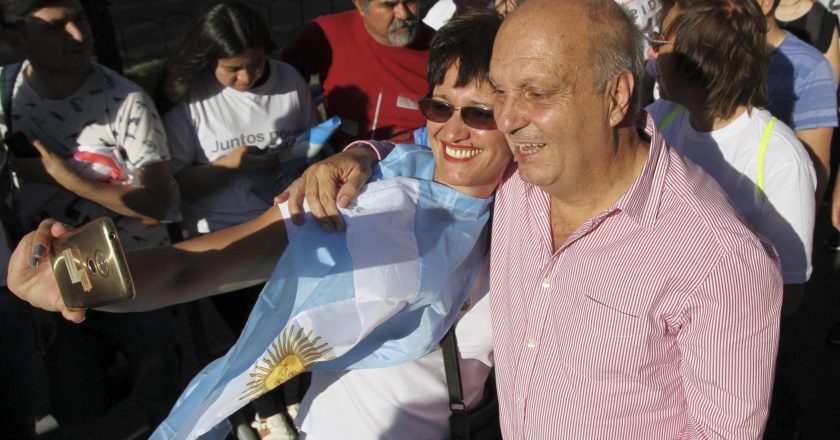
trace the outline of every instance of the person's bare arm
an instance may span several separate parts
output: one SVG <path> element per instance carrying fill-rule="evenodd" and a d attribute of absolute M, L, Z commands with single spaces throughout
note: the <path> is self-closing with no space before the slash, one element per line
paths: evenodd
<path fill-rule="evenodd" d="M 262 155 L 257 147 L 241 145 L 226 155 L 208 164 L 188 166 L 184 167 L 175 174 L 182 196 L 186 199 L 196 199 L 216 191 L 225 185 L 231 177 L 239 173 L 253 173 L 267 170 L 277 165 L 278 159 L 276 155 Z"/>
<path fill-rule="evenodd" d="M 807 150 L 813 161 L 817 179 L 816 200 L 820 201 L 826 190 L 830 173 L 830 163 L 831 141 L 833 130 L 830 126 L 797 131 L 796 134 Z"/>
<path fill-rule="evenodd" d="M 79 175 L 67 166 L 62 158 L 47 148 L 37 139 L 33 144 L 40 154 L 41 158 L 23 159 L 16 160 L 12 167 L 26 180 L 32 180 L 60 186 L 82 198 L 92 201 L 120 214 L 136 218 L 155 221 L 163 219 L 169 209 L 171 182 L 169 160 L 155 163 L 140 168 L 136 171 L 140 185 L 115 185 L 87 180 Z"/>
<path fill-rule="evenodd" d="M 171 246 L 151 248 L 127 252 L 126 256 L 136 291 L 136 298 L 131 301 L 105 307 L 101 310 L 117 312 L 150 310 L 235 290 L 248 285 L 254 285 L 267 279 L 287 245 L 287 236 L 278 207 L 271 207 L 268 211 L 248 222 Z M 25 236 L 13 253 L 9 264 L 8 285 L 11 291 L 34 306 L 45 310 L 61 312 L 67 319 L 77 322 L 84 318 L 84 310 L 68 309 L 63 303 L 48 260 L 50 244 L 53 238 L 68 232 L 69 228 L 52 220 L 46 220 L 33 232 Z"/>
<path fill-rule="evenodd" d="M 303 201 L 307 201 L 309 209 L 325 231 L 329 232 L 335 230 L 343 231 L 345 226 L 337 207 L 347 207 L 357 196 L 361 188 L 370 177 L 372 167 L 380 158 L 372 148 L 356 147 L 337 154 L 312 165 L 284 191 L 274 199 L 276 203 L 287 202 L 292 222 L 299 225 L 303 220 Z"/>
<path fill-rule="evenodd" d="M 831 39 L 831 43 L 825 55 L 832 67 L 832 69 L 835 75 L 835 80 L 840 83 L 840 40 L 840 33 L 837 27 L 835 27 Z"/>
<path fill-rule="evenodd" d="M 831 220 L 834 227 L 840 232 L 840 185 L 835 185 L 833 193 L 831 208 Z"/>

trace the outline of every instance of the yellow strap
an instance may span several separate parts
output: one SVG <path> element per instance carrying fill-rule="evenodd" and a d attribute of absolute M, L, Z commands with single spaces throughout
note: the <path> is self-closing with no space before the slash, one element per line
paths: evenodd
<path fill-rule="evenodd" d="M 658 129 L 661 132 L 665 130 L 673 121 L 676 117 L 680 115 L 686 108 L 679 106 L 673 110 L 659 126 Z"/>
<path fill-rule="evenodd" d="M 772 117 L 765 126 L 759 147 L 758 158 L 757 181 L 757 191 L 762 199 L 766 198 L 764 191 L 764 178 L 763 173 L 766 151 L 772 131 L 777 117 Z"/>

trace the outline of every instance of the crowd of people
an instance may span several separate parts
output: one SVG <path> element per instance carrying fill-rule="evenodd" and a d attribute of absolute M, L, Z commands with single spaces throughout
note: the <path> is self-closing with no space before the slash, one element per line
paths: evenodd
<path fill-rule="evenodd" d="M 24 61 L 0 67 L 0 129 L 5 143 L 1 195 L 0 377 L 0 438 L 34 438 L 33 372 L 39 350 L 49 378 L 49 412 L 63 429 L 82 428 L 103 417 L 127 394 L 138 402 L 156 439 L 226 438 L 232 414 L 252 408 L 254 436 L 267 439 L 446 438 L 456 435 L 451 379 L 440 344 L 444 334 L 456 336 L 464 408 L 498 399 L 498 435 L 507 438 L 790 438 L 796 395 L 779 360 L 787 349 L 780 339 L 811 278 L 815 215 L 825 199 L 830 205 L 834 227 L 840 230 L 840 184 L 830 191 L 838 168 L 831 142 L 837 142 L 840 36 L 837 16 L 812 0 L 440 0 L 421 21 L 419 0 L 353 0 L 354 9 L 317 18 L 279 50 L 263 17 L 239 1 L 211 1 L 197 13 L 165 66 L 165 113 L 159 114 L 148 92 L 93 59 L 93 29 L 79 0 L 0 0 L 2 35 Z M 103 215 L 115 221 L 136 289 L 136 299 L 88 311 L 65 306 L 48 260 L 52 240 Z M 175 305 L 209 297 L 238 340 L 226 355 L 206 366 L 186 387 L 180 375 L 181 354 L 173 336 Z M 286 151 L 326 117 L 341 122 L 316 164 L 289 162 Z M 282 388 L 311 373 L 301 403 L 286 402 Z M 827 340 L 840 345 L 840 323 Z"/>

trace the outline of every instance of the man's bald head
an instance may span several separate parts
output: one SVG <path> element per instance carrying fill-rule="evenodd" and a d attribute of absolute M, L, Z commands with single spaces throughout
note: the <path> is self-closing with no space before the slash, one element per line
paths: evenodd
<path fill-rule="evenodd" d="M 496 42 L 508 38 L 520 38 L 526 41 L 540 41 L 552 45 L 559 45 L 561 53 L 569 55 L 569 62 L 576 59 L 584 62 L 569 67 L 568 75 L 577 78 L 582 75 L 578 70 L 585 67 L 589 70 L 593 88 L 602 94 L 623 69 L 631 72 L 638 85 L 644 69 L 644 37 L 627 11 L 613 0 L 527 0 L 515 9 L 505 21 Z M 641 109 L 641 98 L 635 89 L 629 116 L 634 117 Z M 570 55 L 584 52 L 585 57 L 581 59 Z"/>

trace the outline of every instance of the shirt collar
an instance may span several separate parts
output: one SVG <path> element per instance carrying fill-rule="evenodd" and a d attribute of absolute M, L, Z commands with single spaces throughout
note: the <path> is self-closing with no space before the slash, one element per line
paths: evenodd
<path fill-rule="evenodd" d="M 640 118 L 637 128 L 645 137 L 650 139 L 649 154 L 642 171 L 628 190 L 615 204 L 609 211 L 616 209 L 625 213 L 642 227 L 651 228 L 658 217 L 662 191 L 665 180 L 666 172 L 669 165 L 668 160 L 667 147 L 663 137 L 656 127 L 656 123 L 650 114 L 646 113 L 644 118 Z"/>

